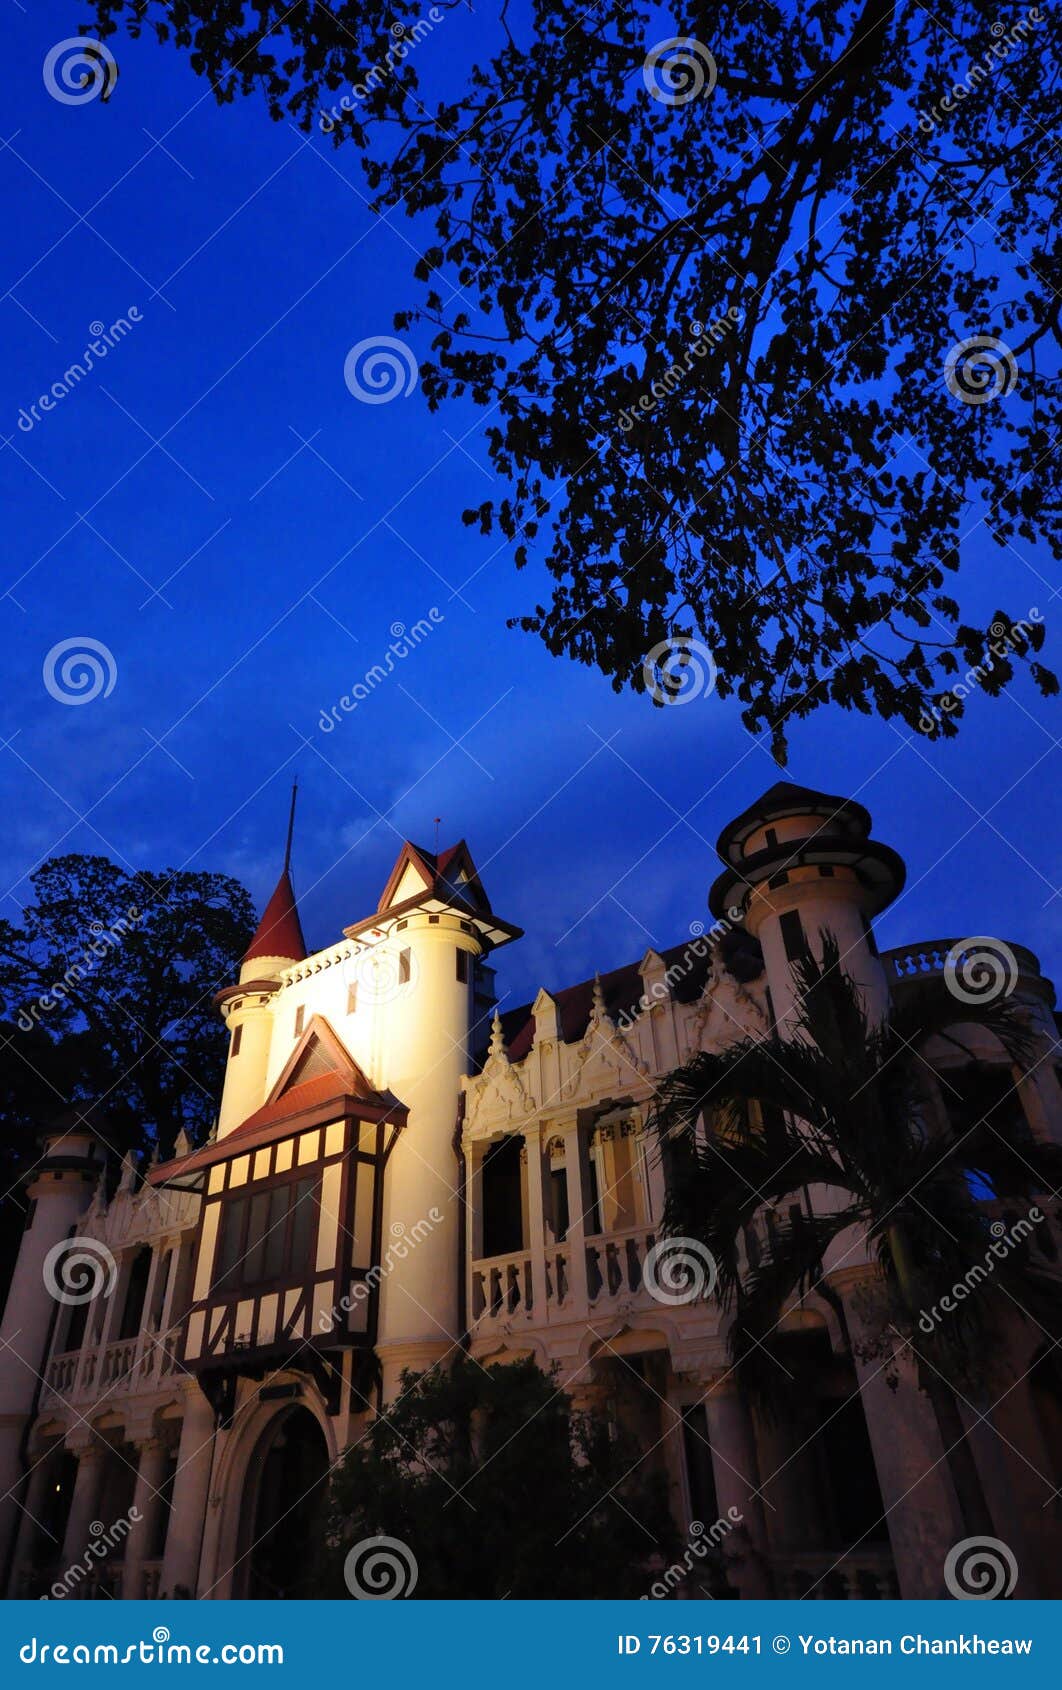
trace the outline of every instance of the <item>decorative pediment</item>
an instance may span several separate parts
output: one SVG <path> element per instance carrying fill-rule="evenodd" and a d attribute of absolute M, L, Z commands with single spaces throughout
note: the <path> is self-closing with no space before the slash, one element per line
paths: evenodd
<path fill-rule="evenodd" d="M 562 1092 L 565 1098 L 594 1094 L 604 1087 L 628 1084 L 634 1078 L 648 1074 L 648 1068 L 626 1036 L 621 1033 L 607 1012 L 600 980 L 598 975 L 594 983 L 591 1011 L 585 1034 L 572 1054 L 573 1071 Z"/>
<path fill-rule="evenodd" d="M 465 1082 L 468 1122 L 471 1127 L 476 1116 L 482 1114 L 495 1123 L 501 1118 L 507 1122 L 524 1121 L 535 1112 L 536 1102 L 525 1087 L 521 1073 L 509 1060 L 499 1015 L 496 1010 L 493 1021 L 491 1039 L 486 1060 L 479 1075 Z"/>
<path fill-rule="evenodd" d="M 702 995 L 688 1023 L 687 1057 L 701 1050 L 722 1050 L 745 1038 L 762 1036 L 769 1028 L 762 981 L 743 983 L 730 974 L 716 950 Z"/>

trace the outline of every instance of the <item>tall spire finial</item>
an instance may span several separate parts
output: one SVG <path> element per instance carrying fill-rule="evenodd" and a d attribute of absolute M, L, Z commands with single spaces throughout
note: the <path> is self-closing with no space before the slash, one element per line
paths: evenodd
<path fill-rule="evenodd" d="M 290 868 L 297 789 L 297 777 L 293 782 L 283 869 L 286 874 Z"/>

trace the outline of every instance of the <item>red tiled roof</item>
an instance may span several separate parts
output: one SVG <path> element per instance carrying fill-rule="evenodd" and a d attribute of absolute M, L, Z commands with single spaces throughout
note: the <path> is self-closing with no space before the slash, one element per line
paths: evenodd
<path fill-rule="evenodd" d="M 288 1087 L 279 1097 L 263 1105 L 226 1136 L 230 1140 L 283 1120 L 306 1110 L 319 1107 L 342 1098 L 349 1093 L 349 1077 L 332 1071 Z M 372 1094 L 375 1101 L 379 1094 Z"/>
<path fill-rule="evenodd" d="M 712 963 L 713 944 L 697 939 L 667 949 L 660 953 L 666 971 L 675 970 L 669 991 L 681 1003 L 695 1002 L 702 993 Z M 599 976 L 606 1010 L 613 1020 L 636 1013 L 645 990 L 638 960 Z M 560 1038 L 566 1043 L 577 1042 L 585 1033 L 593 1007 L 594 981 L 593 977 L 551 993 L 558 1008 Z M 509 1060 L 518 1062 L 531 1051 L 535 1034 L 535 1019 L 531 1003 L 501 1013 L 500 1017 Z M 753 979 L 762 971 L 762 957 L 757 943 L 739 929 L 719 940 L 726 966 L 740 979 Z"/>
<path fill-rule="evenodd" d="M 307 953 L 289 873 L 285 868 L 263 913 L 260 923 L 243 960 L 247 961 L 255 957 L 272 956 L 298 961 L 304 960 Z"/>
<path fill-rule="evenodd" d="M 228 1157 L 231 1147 L 247 1141 L 251 1147 L 285 1135 L 269 1131 L 301 1117 L 311 1117 L 310 1124 L 317 1124 L 322 1113 L 334 1106 L 336 1118 L 364 1113 L 366 1119 L 394 1120 L 405 1116 L 405 1108 L 392 1093 L 369 1090 L 352 1092 L 352 1075 L 331 1071 L 285 1089 L 280 1095 L 257 1110 L 223 1139 L 203 1146 L 183 1158 L 175 1158 L 148 1169 L 147 1182 L 152 1185 L 161 1185 Z"/>

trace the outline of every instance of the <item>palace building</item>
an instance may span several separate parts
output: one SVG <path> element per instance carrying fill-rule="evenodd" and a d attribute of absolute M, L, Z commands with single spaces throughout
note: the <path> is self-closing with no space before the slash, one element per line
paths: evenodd
<path fill-rule="evenodd" d="M 28 1217 L 0 1331 L 0 1520 L 8 1595 L 232 1598 L 308 1596 L 300 1532 L 331 1468 L 400 1390 L 402 1371 L 431 1369 L 463 1347 L 484 1363 L 531 1354 L 582 1403 L 622 1424 L 667 1484 L 678 1530 L 738 1520 L 722 1539 L 730 1587 L 739 1596 L 941 1597 L 946 1556 L 964 1533 L 937 1425 L 912 1373 L 884 1368 L 859 1350 L 860 1293 L 873 1265 L 852 1255 L 784 1317 L 782 1332 L 814 1384 L 771 1422 L 735 1386 L 717 1304 L 662 1296 L 642 1272 L 661 1225 L 664 1173 L 644 1131 L 656 1080 L 690 1056 L 784 1024 L 793 1007 L 792 959 L 830 932 L 872 1015 L 945 966 L 961 940 L 932 938 L 879 954 L 873 921 L 902 891 L 906 870 L 859 803 L 779 782 L 723 830 L 706 931 L 592 980 L 541 989 L 532 1003 L 499 1013 L 494 956 L 522 933 L 494 910 L 465 841 L 436 853 L 405 843 L 374 909 L 308 955 L 287 863 L 238 974 L 216 997 L 230 1042 L 216 1128 L 201 1147 L 180 1138 L 172 1160 L 113 1168 L 90 1113 L 50 1129 L 28 1190 Z M 1017 1596 L 1062 1594 L 1062 1367 L 1035 1325 L 1016 1325 L 1010 1387 L 990 1409 L 964 1409 L 985 1498 L 1017 1569 Z M 1011 990 L 1027 1008 L 1036 1054 L 1022 1075 L 956 1005 L 957 1038 L 925 1047 L 925 1063 L 940 1077 L 975 1051 L 990 1067 L 997 1107 L 1014 1111 L 1034 1137 L 1062 1141 L 1054 991 L 1030 951 L 1007 941 Z M 1050 1272 L 1062 1206 L 1047 1193 L 1035 1245 Z M 748 1250 L 770 1250 L 769 1216 Z"/>

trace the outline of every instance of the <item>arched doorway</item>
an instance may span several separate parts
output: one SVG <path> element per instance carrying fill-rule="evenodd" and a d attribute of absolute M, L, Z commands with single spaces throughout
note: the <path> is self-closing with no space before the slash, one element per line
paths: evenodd
<path fill-rule="evenodd" d="M 254 1599 L 307 1599 L 319 1593 L 318 1554 L 324 1538 L 324 1506 L 329 1466 L 328 1450 L 323 1431 L 313 1414 L 303 1406 L 293 1406 L 268 1425 L 251 1457 L 246 1474 L 244 1495 L 246 1543 L 240 1562 L 239 1595 Z"/>

